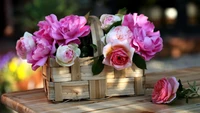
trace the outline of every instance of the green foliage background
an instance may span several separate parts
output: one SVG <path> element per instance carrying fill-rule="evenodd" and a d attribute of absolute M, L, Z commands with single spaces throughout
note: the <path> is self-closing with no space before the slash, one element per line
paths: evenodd
<path fill-rule="evenodd" d="M 40 21 L 45 19 L 45 15 L 46 16 L 50 14 L 55 14 L 58 18 L 59 19 L 71 14 L 74 14 L 83 15 L 87 13 L 89 11 L 91 2 L 90 0 L 33 0 L 31 1 L 26 3 L 20 7 L 19 6 L 19 10 L 20 14 L 15 16 L 17 16 L 17 26 L 20 26 L 22 32 L 26 31 L 33 32 L 38 29 L 37 24 Z"/>

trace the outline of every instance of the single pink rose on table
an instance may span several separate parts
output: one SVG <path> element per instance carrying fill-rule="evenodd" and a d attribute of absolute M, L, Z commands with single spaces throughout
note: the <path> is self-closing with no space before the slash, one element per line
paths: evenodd
<path fill-rule="evenodd" d="M 133 13 L 135 14 L 130 14 L 124 15 L 122 22 L 122 25 L 127 26 L 128 26 L 131 31 L 132 31 L 133 35 L 132 39 L 130 41 L 131 46 L 134 48 L 135 48 L 135 52 L 139 54 L 141 56 L 147 61 L 148 61 L 155 56 L 156 53 L 161 51 L 163 47 L 163 41 L 161 37 L 160 36 L 160 31 L 154 32 L 154 28 L 155 28 L 153 24 L 149 20 L 148 22 L 148 17 L 144 16 L 143 14 L 137 15 L 137 13 Z"/>
<path fill-rule="evenodd" d="M 55 47 L 50 44 L 49 43 L 46 39 L 41 39 L 37 41 L 37 45 L 27 56 L 27 62 L 32 64 L 32 69 L 35 70 L 41 66 L 43 66 L 46 62 L 48 58 L 48 57 L 53 56 L 53 53 L 55 53 Z"/>
<path fill-rule="evenodd" d="M 83 37 L 84 37 L 88 35 L 90 32 L 90 26 L 85 24 L 87 24 L 87 21 L 85 17 L 84 16 L 70 15 L 68 16 L 67 16 L 59 20 L 59 26 L 57 30 L 57 31 L 52 34 L 53 38 L 60 44 L 58 45 L 65 45 L 71 43 L 81 44 L 80 43 L 80 39 L 78 38 Z"/>
<path fill-rule="evenodd" d="M 133 34 L 130 29 L 126 26 L 118 26 L 113 28 L 103 37 L 102 37 L 101 41 L 102 39 L 103 43 L 107 44 L 105 43 L 111 43 L 115 40 L 123 41 L 124 40 L 131 40 L 133 35 Z"/>
<path fill-rule="evenodd" d="M 64 66 L 72 66 L 74 64 L 74 60 L 78 57 L 79 57 L 81 52 L 80 49 L 79 49 L 77 44 L 69 43 L 71 44 L 65 45 L 60 45 L 57 50 L 56 55 L 56 61 L 59 65 Z"/>
<path fill-rule="evenodd" d="M 178 89 L 179 85 L 179 84 L 175 77 L 171 77 L 169 78 L 163 78 L 157 81 L 158 82 L 154 85 L 154 89 L 152 93 L 152 102 L 155 103 L 159 104 L 164 103 L 169 103 L 173 101 L 176 97 L 176 93 Z"/>
<path fill-rule="evenodd" d="M 121 19 L 118 15 L 106 14 L 102 14 L 100 18 L 100 22 L 102 23 L 101 26 L 102 29 L 108 29 L 112 24 L 116 22 L 121 21 Z"/>
<path fill-rule="evenodd" d="M 16 46 L 16 51 L 18 56 L 23 59 L 26 59 L 27 55 L 36 45 L 34 39 L 32 38 L 32 34 L 31 34 L 27 32 L 25 32 L 23 37 L 22 37 L 17 41 Z"/>
<path fill-rule="evenodd" d="M 126 68 L 132 66 L 132 60 L 134 53 L 135 49 L 131 47 L 127 40 L 122 41 L 116 40 L 111 43 L 108 43 L 108 44 L 104 46 L 103 51 L 104 58 L 103 63 L 104 64 L 111 66 L 118 70 L 121 70 Z"/>

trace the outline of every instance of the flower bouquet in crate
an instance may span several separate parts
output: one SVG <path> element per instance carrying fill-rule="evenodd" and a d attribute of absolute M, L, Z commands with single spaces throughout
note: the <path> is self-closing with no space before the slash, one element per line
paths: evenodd
<path fill-rule="evenodd" d="M 150 60 L 154 55 L 162 49 L 162 40 L 159 31 L 154 33 L 154 27 L 153 23 L 149 22 L 143 14 L 137 16 L 137 13 L 127 14 L 119 12 L 115 15 L 108 14 L 104 14 L 99 18 L 95 16 L 91 16 L 88 14 L 85 16 L 69 15 L 58 20 L 55 14 L 46 15 L 45 20 L 38 22 L 39 30 L 32 34 L 27 32 L 17 41 L 16 48 L 18 56 L 23 59 L 27 59 L 27 62 L 32 64 L 32 69 L 35 70 L 40 67 L 42 67 L 42 73 L 44 80 L 44 89 L 49 100 L 62 101 L 65 99 L 80 99 L 91 98 L 89 99 L 104 98 L 107 96 L 114 96 L 140 94 L 144 94 L 143 80 L 144 70 L 146 67 L 145 61 Z"/>
<path fill-rule="evenodd" d="M 104 32 L 104 36 L 100 39 L 103 43 L 102 55 L 94 61 L 93 68 L 93 73 L 98 74 L 105 70 L 104 64 L 107 69 L 111 68 L 113 73 L 112 72 L 113 77 L 109 76 L 107 79 L 107 87 L 106 96 L 120 95 L 133 94 L 139 95 L 144 94 L 144 71 L 146 68 L 146 61 L 150 60 L 154 57 L 156 53 L 161 51 L 163 47 L 163 41 L 160 35 L 159 31 L 154 32 L 155 25 L 147 19 L 149 18 L 142 14 L 138 15 L 137 13 L 129 14 L 126 13 L 126 9 L 120 9 L 116 15 L 110 14 L 102 14 L 100 17 L 101 27 Z M 119 90 L 118 86 L 121 86 L 123 90 Z M 124 80 L 126 82 L 120 82 Z M 117 81 L 114 84 L 113 81 Z"/>

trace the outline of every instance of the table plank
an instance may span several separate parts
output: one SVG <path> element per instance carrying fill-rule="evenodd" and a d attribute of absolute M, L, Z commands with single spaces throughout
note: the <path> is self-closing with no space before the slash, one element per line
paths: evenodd
<path fill-rule="evenodd" d="M 169 77 L 174 76 L 178 79 L 176 80 L 180 79 L 182 83 L 185 88 L 189 86 L 188 85 L 187 81 L 191 82 L 195 81 L 197 82 L 197 86 L 200 86 L 200 67 L 189 67 L 191 68 L 180 69 L 169 71 L 158 72 L 150 73 L 145 74 L 145 78 L 146 76 L 145 81 L 146 79 L 145 83 L 145 87 L 148 88 L 153 88 L 155 83 L 157 83 L 155 82 L 163 77 Z"/>
<path fill-rule="evenodd" d="M 190 68 L 182 69 L 171 71 L 160 72 L 154 73 L 149 73 L 145 75 L 146 79 L 146 94 L 142 96 L 126 96 L 106 98 L 104 99 L 88 100 L 72 101 L 66 102 L 54 103 L 46 99 L 45 93 L 43 89 L 37 89 L 25 91 L 21 91 L 8 93 L 3 94 L 1 97 L 3 103 L 14 110 L 20 113 L 62 113 L 66 112 L 73 113 L 82 113 L 86 112 L 99 113 L 108 113 L 106 112 L 112 113 L 117 112 L 130 113 L 134 112 L 147 113 L 173 113 L 193 113 L 197 112 L 198 113 L 200 110 L 200 98 L 191 99 L 189 100 L 189 104 L 185 103 L 185 100 L 178 100 L 173 103 L 168 105 L 164 104 L 153 104 L 151 101 L 151 94 L 153 86 L 154 85 L 156 81 L 165 76 L 167 77 L 174 76 L 178 78 L 176 79 L 183 79 L 182 83 L 187 87 L 187 80 L 192 81 L 197 81 L 197 85 L 199 85 L 200 87 L 200 67 L 194 67 Z"/>

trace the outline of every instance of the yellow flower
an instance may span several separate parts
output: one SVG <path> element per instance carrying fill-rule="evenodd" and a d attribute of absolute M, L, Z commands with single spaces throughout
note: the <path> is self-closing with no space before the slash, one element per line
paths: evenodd
<path fill-rule="evenodd" d="M 16 72 L 16 70 L 18 67 L 18 58 L 14 57 L 9 64 L 9 70 L 12 72 Z"/>

